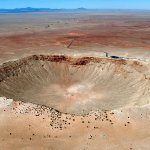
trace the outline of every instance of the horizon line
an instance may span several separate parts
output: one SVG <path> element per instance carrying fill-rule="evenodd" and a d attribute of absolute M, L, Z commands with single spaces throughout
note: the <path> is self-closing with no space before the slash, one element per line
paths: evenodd
<path fill-rule="evenodd" d="M 28 6 L 30 7 L 22 7 L 8 8 L 0 8 L 1 9 L 5 9 L 3 10 L 10 9 L 8 10 L 19 9 L 25 9 L 29 8 L 34 9 L 56 9 L 60 10 L 61 9 L 70 10 L 79 9 L 90 10 L 94 10 L 92 9 L 97 10 L 150 10 L 150 9 L 138 8 L 88 8 L 84 7 L 70 8 L 56 8 L 42 7 L 32 7 Z"/>

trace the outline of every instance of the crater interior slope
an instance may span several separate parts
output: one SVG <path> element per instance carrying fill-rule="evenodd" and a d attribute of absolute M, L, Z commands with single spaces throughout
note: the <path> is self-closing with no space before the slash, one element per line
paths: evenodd
<path fill-rule="evenodd" d="M 150 63 L 136 60 L 122 59 L 116 59 L 97 57 L 73 57 L 62 55 L 33 55 L 28 57 L 20 59 L 19 60 L 6 63 L 0 66 L 0 96 L 4 96 L 8 98 L 11 98 L 17 101 L 30 102 L 30 103 L 44 105 L 55 109 L 59 111 L 65 113 L 78 114 L 86 114 L 91 111 L 104 110 L 112 110 L 127 106 L 144 105 L 149 103 L 150 92 L 150 71 L 149 64 Z"/>

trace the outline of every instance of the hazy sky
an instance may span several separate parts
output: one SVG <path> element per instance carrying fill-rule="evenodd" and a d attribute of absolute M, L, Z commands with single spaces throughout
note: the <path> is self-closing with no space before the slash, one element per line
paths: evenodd
<path fill-rule="evenodd" d="M 45 8 L 77 8 L 81 7 L 90 8 L 111 9 L 150 9 L 150 0 L 0 0 L 0 8 L 17 8 L 28 7 Z"/>

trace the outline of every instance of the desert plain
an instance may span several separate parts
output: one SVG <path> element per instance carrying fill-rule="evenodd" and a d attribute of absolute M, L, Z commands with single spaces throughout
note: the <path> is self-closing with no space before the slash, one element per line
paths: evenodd
<path fill-rule="evenodd" d="M 85 11 L 65 12 L 0 14 L 0 150 L 98 150 L 150 150 L 150 48 L 150 11 L 108 11 L 96 11 Z"/>

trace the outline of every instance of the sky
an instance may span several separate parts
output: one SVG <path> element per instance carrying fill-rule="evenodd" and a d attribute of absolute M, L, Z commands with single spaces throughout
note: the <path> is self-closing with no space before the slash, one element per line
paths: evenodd
<path fill-rule="evenodd" d="M 84 8 L 109 9 L 150 9 L 150 0 L 0 0 L 0 8 L 23 8 L 27 7 L 42 8 L 65 8 L 69 9 L 76 8 L 84 7 Z"/>

